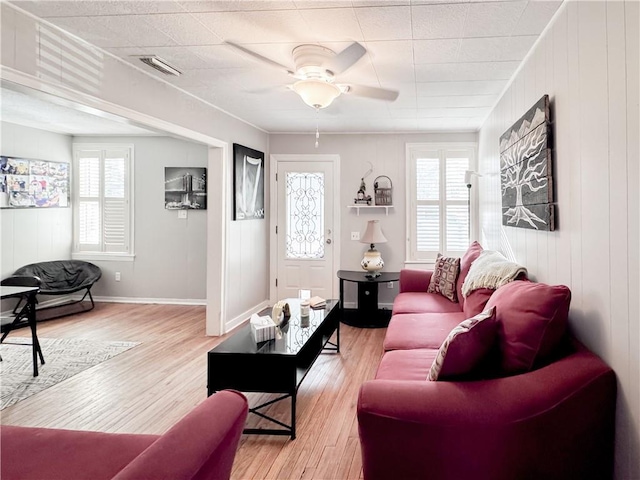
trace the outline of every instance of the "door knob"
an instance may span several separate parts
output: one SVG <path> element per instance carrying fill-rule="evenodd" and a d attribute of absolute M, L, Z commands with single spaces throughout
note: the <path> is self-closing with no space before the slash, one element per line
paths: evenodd
<path fill-rule="evenodd" d="M 326 242 L 327 244 L 331 244 L 332 242 L 332 240 L 331 239 L 327 239 Z"/>

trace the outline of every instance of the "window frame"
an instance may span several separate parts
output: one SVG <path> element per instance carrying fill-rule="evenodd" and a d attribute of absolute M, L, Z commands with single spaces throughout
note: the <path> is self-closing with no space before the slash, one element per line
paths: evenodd
<path fill-rule="evenodd" d="M 73 189 L 71 197 L 73 217 L 72 259 L 91 261 L 133 261 L 135 257 L 134 238 L 134 210 L 134 144 L 106 143 L 74 143 L 72 147 L 73 153 L 73 166 L 72 170 L 73 180 Z M 96 250 L 81 250 L 79 240 L 79 214 L 80 194 L 79 161 L 81 152 L 90 151 L 100 151 L 100 162 L 101 182 L 99 200 L 101 212 L 104 205 L 104 164 L 108 150 L 126 150 L 128 157 L 125 161 L 125 200 L 127 207 L 126 241 L 128 247 L 126 252 L 110 252 L 104 251 L 103 237 L 100 241 L 100 247 Z M 100 231 L 104 232 L 102 223 L 105 217 L 101 216 Z"/>
<path fill-rule="evenodd" d="M 464 151 L 469 157 L 469 170 L 475 171 L 477 167 L 477 142 L 463 142 L 437 143 L 427 142 L 425 143 L 406 143 L 406 150 L 406 254 L 405 264 L 417 264 L 434 265 L 438 253 L 448 256 L 461 256 L 465 251 L 446 251 L 446 205 L 467 205 L 467 200 L 446 200 L 446 164 L 447 152 Z M 439 223 L 440 227 L 439 246 L 438 251 L 418 251 L 416 242 L 417 220 L 417 206 L 430 204 L 439 205 Z M 435 152 L 439 160 L 439 200 L 418 201 L 416 187 L 416 160 L 429 155 L 432 159 Z M 469 243 L 477 238 L 477 220 L 478 216 L 477 205 L 477 187 L 470 190 L 470 209 L 469 222 L 470 228 Z M 478 180 L 473 178 L 476 186 Z M 451 159 L 456 157 L 450 154 Z"/>

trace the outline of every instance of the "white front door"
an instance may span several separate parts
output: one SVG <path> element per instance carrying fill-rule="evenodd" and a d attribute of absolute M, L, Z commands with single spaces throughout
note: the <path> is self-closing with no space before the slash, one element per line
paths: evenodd
<path fill-rule="evenodd" d="M 292 155 L 286 160 L 278 160 L 280 156 L 274 155 L 276 160 L 277 210 L 276 240 L 277 248 L 277 266 L 276 295 L 278 299 L 297 297 L 300 289 L 310 289 L 313 296 L 318 296 L 328 299 L 334 297 L 337 270 L 334 263 L 336 250 L 334 241 L 337 237 L 334 228 L 334 168 L 338 168 L 333 162 L 333 156 L 316 157 L 307 161 L 296 161 Z"/>

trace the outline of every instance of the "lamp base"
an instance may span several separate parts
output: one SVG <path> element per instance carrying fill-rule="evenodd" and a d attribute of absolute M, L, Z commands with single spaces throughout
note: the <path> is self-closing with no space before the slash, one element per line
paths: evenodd
<path fill-rule="evenodd" d="M 382 275 L 381 274 L 380 272 L 373 272 L 365 274 L 365 277 L 368 279 L 373 279 L 378 277 Z"/>
<path fill-rule="evenodd" d="M 377 271 L 382 269 L 384 267 L 384 263 L 381 257 L 380 252 L 376 250 L 372 246 L 372 248 L 365 252 L 364 257 L 361 262 L 361 267 L 372 275 L 378 276 L 379 274 Z"/>

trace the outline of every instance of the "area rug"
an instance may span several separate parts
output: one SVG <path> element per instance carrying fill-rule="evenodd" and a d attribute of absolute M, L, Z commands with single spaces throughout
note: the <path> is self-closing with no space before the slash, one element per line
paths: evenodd
<path fill-rule="evenodd" d="M 96 341 L 84 339 L 61 339 L 39 338 L 45 361 L 44 365 L 39 365 L 39 376 L 34 378 L 32 357 L 31 338 L 19 337 L 9 337 L 4 341 L 9 343 L 0 344 L 0 354 L 3 360 L 0 364 L 0 386 L 1 398 L 0 411 L 20 401 L 57 384 L 87 369 L 95 366 L 138 345 L 138 342 L 109 341 Z"/>

